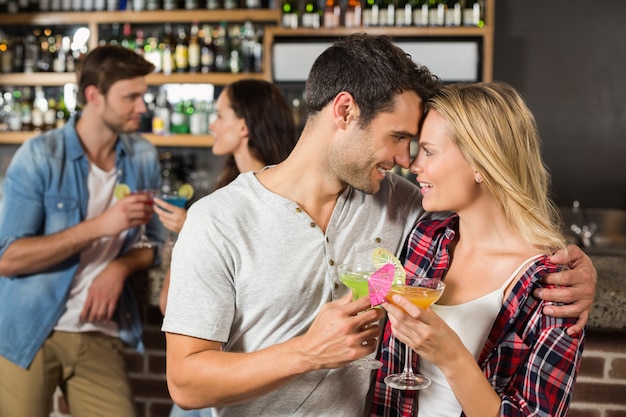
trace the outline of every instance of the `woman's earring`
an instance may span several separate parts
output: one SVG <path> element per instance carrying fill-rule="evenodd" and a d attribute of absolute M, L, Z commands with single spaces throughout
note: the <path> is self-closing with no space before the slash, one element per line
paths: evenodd
<path fill-rule="evenodd" d="M 483 179 L 480 175 L 477 175 L 475 178 L 476 183 L 478 183 L 478 184 L 482 183 Z"/>

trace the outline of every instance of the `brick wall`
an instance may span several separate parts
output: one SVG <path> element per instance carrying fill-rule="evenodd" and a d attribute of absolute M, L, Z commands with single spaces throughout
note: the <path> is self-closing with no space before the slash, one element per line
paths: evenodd
<path fill-rule="evenodd" d="M 610 331 L 590 330 L 588 334 L 579 375 L 574 390 L 572 402 L 568 417 L 626 417 L 626 331 Z M 133 386 L 139 417 L 168 417 L 171 403 L 167 390 L 165 378 L 165 338 L 160 329 L 162 317 L 157 307 L 145 306 L 143 312 L 145 326 L 144 331 L 145 355 L 141 355 L 129 348 L 126 353 L 127 364 Z M 61 395 L 57 393 L 54 410 L 50 417 L 71 417 Z"/>
<path fill-rule="evenodd" d="M 626 417 L 626 330 L 618 331 L 589 331 L 578 378 L 574 389 L 572 402 L 568 417 Z"/>

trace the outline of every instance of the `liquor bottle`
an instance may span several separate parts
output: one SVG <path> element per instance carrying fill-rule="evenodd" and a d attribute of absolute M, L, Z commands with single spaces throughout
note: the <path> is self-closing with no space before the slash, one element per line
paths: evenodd
<path fill-rule="evenodd" d="M 394 26 L 395 22 L 395 7 L 394 0 L 382 0 L 381 5 L 379 9 L 379 26 Z"/>
<path fill-rule="evenodd" d="M 201 100 L 195 104 L 195 110 L 190 116 L 190 133 L 194 135 L 200 135 L 208 133 L 208 115 L 207 106 L 206 102 Z"/>
<path fill-rule="evenodd" d="M 297 3 L 293 0 L 284 0 L 282 4 L 282 26 L 287 28 L 291 28 L 295 29 L 298 28 L 299 16 L 299 12 L 297 7 Z"/>
<path fill-rule="evenodd" d="M 125 23 L 123 26 L 123 37 L 121 43 L 122 46 L 128 49 L 135 51 L 136 49 L 136 38 L 133 37 L 132 33 L 132 29 L 130 23 Z"/>
<path fill-rule="evenodd" d="M 36 71 L 41 72 L 48 72 L 52 70 L 52 62 L 54 51 L 54 37 L 48 36 L 52 34 L 52 32 L 50 29 L 46 28 L 40 34 L 38 39 L 39 47 L 39 51 L 36 66 Z"/>
<path fill-rule="evenodd" d="M 175 55 L 176 71 L 180 73 L 188 72 L 189 67 L 188 54 L 188 44 L 187 33 L 183 25 L 179 25 L 177 31 L 177 40 L 175 50 Z"/>
<path fill-rule="evenodd" d="M 365 0 L 365 5 L 363 11 L 363 27 L 374 27 L 379 26 L 379 6 L 376 0 Z"/>
<path fill-rule="evenodd" d="M 178 9 L 178 1 L 176 0 L 163 0 L 163 9 L 166 10 L 174 10 Z"/>
<path fill-rule="evenodd" d="M 362 27 L 362 11 L 361 0 L 348 0 L 347 2 L 344 19 L 344 26 L 349 28 Z"/>
<path fill-rule="evenodd" d="M 256 64 L 256 55 L 258 40 L 254 27 L 251 21 L 246 21 L 243 26 L 240 33 L 241 39 L 242 68 L 243 72 L 255 72 Z"/>
<path fill-rule="evenodd" d="M 39 132 L 44 130 L 44 115 L 48 110 L 48 101 L 45 97 L 42 86 L 36 86 L 35 89 L 35 96 L 31 108 L 31 116 L 32 130 Z"/>
<path fill-rule="evenodd" d="M 55 38 L 55 51 L 53 57 L 52 66 L 52 70 L 58 73 L 62 73 L 66 71 L 67 55 L 67 51 L 63 42 L 63 35 L 57 34 Z"/>
<path fill-rule="evenodd" d="M 189 72 L 194 73 L 200 72 L 201 64 L 201 50 L 199 36 L 199 32 L 198 23 L 196 20 L 192 25 L 190 31 L 188 50 L 188 62 Z"/>
<path fill-rule="evenodd" d="M 262 4 L 261 0 L 245 0 L 245 5 L 247 9 L 257 9 L 262 8 Z"/>
<path fill-rule="evenodd" d="M 12 56 L 12 70 L 8 72 L 20 73 L 24 71 L 25 47 L 24 43 L 20 37 L 14 37 L 11 44 Z"/>
<path fill-rule="evenodd" d="M 158 73 L 162 72 L 162 61 L 163 63 L 162 51 L 159 47 L 158 36 L 158 32 L 154 31 L 151 36 L 147 38 L 144 44 L 143 49 L 143 55 L 146 60 L 154 65 L 154 72 Z"/>
<path fill-rule="evenodd" d="M 145 9 L 151 11 L 157 10 L 161 9 L 161 1 L 159 0 L 146 0 Z"/>
<path fill-rule="evenodd" d="M 223 0 L 223 6 L 225 10 L 228 10 L 237 9 L 240 7 L 239 4 L 239 0 Z"/>
<path fill-rule="evenodd" d="M 412 6 L 410 0 L 398 0 L 398 4 L 396 9 L 395 24 L 397 26 L 411 26 L 412 22 L 413 13 L 412 12 Z"/>
<path fill-rule="evenodd" d="M 445 9 L 446 9 L 445 5 L 444 0 L 429 0 L 429 19 L 428 17 L 429 26 L 444 26 L 445 22 Z"/>
<path fill-rule="evenodd" d="M 341 6 L 339 0 L 326 0 L 323 12 L 323 26 L 326 28 L 334 28 L 340 26 L 341 14 Z"/>
<path fill-rule="evenodd" d="M 13 46 L 11 40 L 0 31 L 0 71 L 3 73 L 8 73 L 12 72 L 13 66 Z"/>
<path fill-rule="evenodd" d="M 161 43 L 158 45 L 161 50 L 162 58 L 162 70 L 164 75 L 169 75 L 176 70 L 176 64 L 174 50 L 175 47 L 173 41 L 171 24 L 167 23 L 165 26 L 164 35 Z"/>
<path fill-rule="evenodd" d="M 415 26 L 428 26 L 428 0 L 412 0 L 413 24 Z"/>
<path fill-rule="evenodd" d="M 186 117 L 184 100 L 180 99 L 175 105 L 171 117 L 170 131 L 174 134 L 185 134 L 189 133 L 189 125 Z"/>
<path fill-rule="evenodd" d="M 229 28 L 230 32 L 229 36 L 230 44 L 228 60 L 228 70 L 232 73 L 238 73 L 242 71 L 243 67 L 243 63 L 242 42 L 241 34 L 240 25 L 233 25 Z"/>
<path fill-rule="evenodd" d="M 66 64 L 65 63 L 66 72 L 75 72 L 76 68 L 76 60 L 73 53 L 71 49 L 71 40 L 69 36 L 63 36 L 62 41 L 62 47 L 65 52 Z"/>
<path fill-rule="evenodd" d="M 202 34 L 200 37 L 202 39 L 201 52 L 200 50 L 201 72 L 203 73 L 209 73 L 215 71 L 215 53 L 214 49 L 212 33 L 212 29 L 210 25 L 204 24 L 201 30 Z"/>
<path fill-rule="evenodd" d="M 198 9 L 198 0 L 184 0 L 184 9 L 187 10 L 194 10 Z"/>
<path fill-rule="evenodd" d="M 480 0 L 465 0 L 463 11 L 463 26 L 471 26 L 480 27 L 484 26 L 484 22 L 482 18 L 483 11 L 482 9 Z"/>
<path fill-rule="evenodd" d="M 64 94 L 60 94 L 59 99 L 57 106 L 56 113 L 56 123 L 54 127 L 59 128 L 65 125 L 70 116 L 70 112 L 67 107 L 65 102 L 65 98 Z"/>
<path fill-rule="evenodd" d="M 307 28 L 320 28 L 320 15 L 316 0 L 306 0 L 303 11 L 302 16 L 302 27 Z"/>
<path fill-rule="evenodd" d="M 49 95 L 47 98 L 47 109 L 44 113 L 43 118 L 43 130 L 46 131 L 50 130 L 56 127 L 56 119 L 57 105 L 57 101 L 53 95 Z"/>
<path fill-rule="evenodd" d="M 166 135 L 170 133 L 170 126 L 171 110 L 168 102 L 167 95 L 167 91 L 162 87 L 157 94 L 156 102 L 156 106 L 154 110 L 152 122 L 152 132 L 156 134 L 162 135 Z"/>
<path fill-rule="evenodd" d="M 462 7 L 461 0 L 446 0 L 446 4 L 445 27 L 456 27 L 461 26 L 462 20 Z"/>
<path fill-rule="evenodd" d="M 216 36 L 214 37 L 215 57 L 215 72 L 230 72 L 229 65 L 230 51 L 229 53 L 230 43 L 228 38 L 227 27 L 227 22 L 221 22 L 217 29 Z"/>
<path fill-rule="evenodd" d="M 111 26 L 111 32 L 109 42 L 109 44 L 113 45 L 117 45 L 122 43 L 122 38 L 120 30 L 120 25 L 117 23 L 113 23 Z"/>
<path fill-rule="evenodd" d="M 221 8 L 222 7 L 220 1 L 221 0 L 206 0 L 206 8 L 209 10 L 216 10 Z"/>
<path fill-rule="evenodd" d="M 25 73 L 32 73 L 35 71 L 38 59 L 39 48 L 36 37 L 31 34 L 26 37 L 24 45 L 23 71 Z"/>
<path fill-rule="evenodd" d="M 21 13 L 26 13 L 30 11 L 30 1 L 28 0 L 17 0 L 18 12 Z"/>

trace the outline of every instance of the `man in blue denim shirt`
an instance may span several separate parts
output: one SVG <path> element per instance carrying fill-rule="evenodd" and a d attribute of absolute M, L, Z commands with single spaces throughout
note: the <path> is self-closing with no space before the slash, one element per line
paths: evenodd
<path fill-rule="evenodd" d="M 114 194 L 115 185 L 125 182 L 131 190 L 159 189 L 160 172 L 156 148 L 137 133 L 141 114 L 147 111 L 142 97 L 148 88 L 144 77 L 153 71 L 153 65 L 134 52 L 120 46 L 100 46 L 84 57 L 78 71 L 78 100 L 84 109 L 61 128 L 44 133 L 24 143 L 15 154 L 7 171 L 0 214 L 0 416 L 48 417 L 54 390 L 60 386 L 68 402 L 73 417 L 133 417 L 136 413 L 122 353 L 122 341 L 142 351 L 140 316 L 127 280 L 133 274 L 158 263 L 158 244 L 151 248 L 133 248 L 140 225 L 147 223 L 148 238 L 158 243 L 162 242 L 158 217 L 152 215 L 151 197 L 145 194 L 131 194 L 119 199 Z"/>

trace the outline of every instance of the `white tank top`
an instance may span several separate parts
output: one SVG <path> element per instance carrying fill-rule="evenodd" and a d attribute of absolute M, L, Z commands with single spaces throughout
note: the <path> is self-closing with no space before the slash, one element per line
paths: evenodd
<path fill-rule="evenodd" d="M 477 361 L 491 329 L 504 301 L 504 291 L 527 264 L 543 255 L 536 255 L 524 261 L 511 275 L 499 289 L 473 300 L 457 305 L 444 305 L 432 304 L 432 309 L 438 315 L 455 331 L 465 346 Z M 419 417 L 442 417 L 461 416 L 462 409 L 442 372 L 430 362 L 420 358 L 420 373 L 429 376 L 432 380 L 431 386 L 419 392 Z"/>

